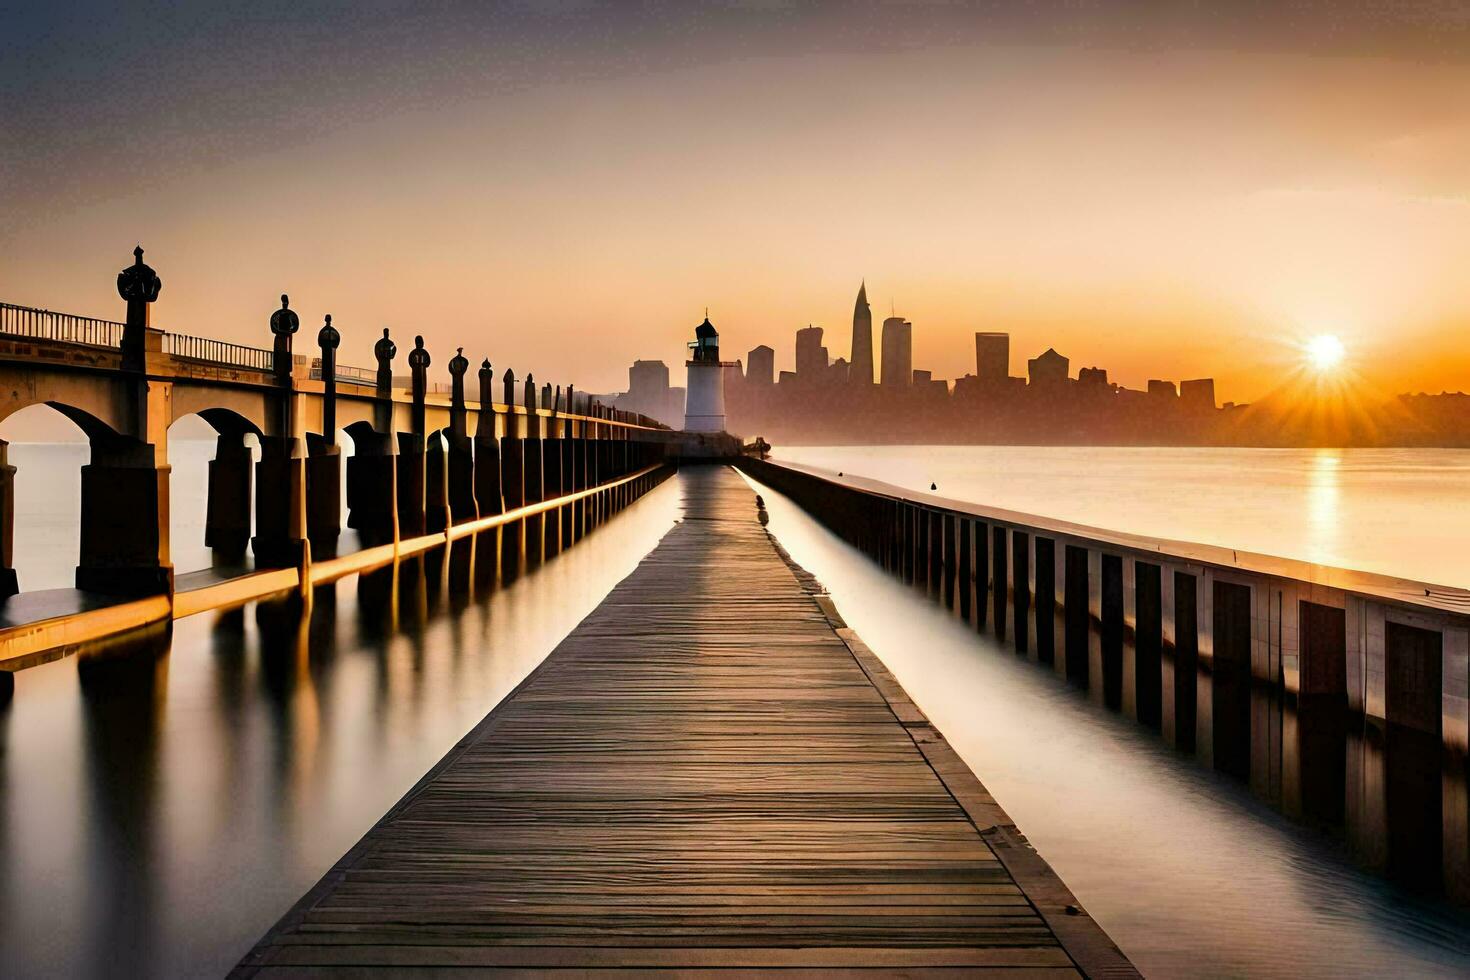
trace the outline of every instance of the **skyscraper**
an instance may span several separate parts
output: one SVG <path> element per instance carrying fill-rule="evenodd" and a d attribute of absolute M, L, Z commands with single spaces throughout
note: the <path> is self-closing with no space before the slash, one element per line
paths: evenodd
<path fill-rule="evenodd" d="M 872 337 L 872 316 L 866 297 L 864 280 L 857 295 L 854 312 L 851 350 L 848 371 L 848 379 L 854 383 L 866 385 L 872 384 L 874 379 Z"/>
<path fill-rule="evenodd" d="M 912 326 L 910 322 L 896 315 L 884 320 L 882 331 L 881 383 L 885 386 L 898 387 L 909 387 L 912 383 Z"/>
<path fill-rule="evenodd" d="M 629 369 L 629 395 L 640 401 L 648 401 L 661 400 L 670 388 L 670 373 L 664 362 L 655 360 L 636 360 Z"/>
<path fill-rule="evenodd" d="M 774 381 L 775 374 L 774 365 L 774 351 L 770 346 L 760 345 L 750 351 L 747 356 L 746 375 L 747 382 L 762 385 L 771 385 Z"/>
<path fill-rule="evenodd" d="M 656 360 L 636 360 L 629 370 L 629 387 L 627 392 L 616 396 L 612 406 L 621 410 L 637 412 L 672 426 L 680 425 L 684 410 L 685 394 L 684 389 L 670 386 L 670 372 L 664 362 Z"/>
<path fill-rule="evenodd" d="M 1008 377 L 1009 367 L 1009 335 L 1003 332 L 976 332 L 975 337 L 976 361 L 976 376 L 981 384 L 988 387 L 1003 385 Z"/>
<path fill-rule="evenodd" d="M 1069 375 L 1069 359 L 1061 355 L 1052 348 L 1049 348 L 1039 356 L 1028 361 L 1028 376 L 1032 387 L 1060 386 L 1067 382 Z"/>
<path fill-rule="evenodd" d="M 1185 380 L 1180 382 L 1179 389 L 1181 403 L 1192 410 L 1213 410 L 1215 406 L 1215 398 L 1214 383 L 1212 377 L 1203 379 Z"/>
<path fill-rule="evenodd" d="M 1151 396 L 1172 401 L 1177 399 L 1178 393 L 1174 382 L 1168 380 L 1150 379 L 1147 383 L 1147 392 Z"/>
<path fill-rule="evenodd" d="M 803 380 L 814 380 L 825 377 L 828 365 L 826 348 L 822 345 L 823 327 L 810 326 L 797 330 L 795 356 L 797 377 Z"/>

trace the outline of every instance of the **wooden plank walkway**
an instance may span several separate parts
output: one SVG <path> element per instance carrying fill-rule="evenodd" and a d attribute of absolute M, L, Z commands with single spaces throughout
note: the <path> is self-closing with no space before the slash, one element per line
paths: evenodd
<path fill-rule="evenodd" d="M 686 467 L 679 475 L 685 515 L 648 557 L 565 639 L 539 668 L 431 771 L 245 958 L 237 975 L 308 975 L 386 969 L 424 974 L 465 967 L 537 970 L 811 971 L 881 973 L 1013 971 L 1027 975 L 1136 975 L 883 667 L 842 624 L 809 577 L 792 567 L 758 522 L 753 491 L 728 467 Z"/>

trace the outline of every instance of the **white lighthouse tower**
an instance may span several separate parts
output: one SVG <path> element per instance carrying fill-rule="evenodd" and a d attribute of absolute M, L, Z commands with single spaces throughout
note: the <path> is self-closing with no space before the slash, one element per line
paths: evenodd
<path fill-rule="evenodd" d="M 688 374 L 687 383 L 686 412 L 684 426 L 685 431 L 705 433 L 724 432 L 726 424 L 722 365 L 719 358 L 718 335 L 707 316 L 696 329 L 696 339 L 688 344 L 692 354 L 686 364 Z"/>

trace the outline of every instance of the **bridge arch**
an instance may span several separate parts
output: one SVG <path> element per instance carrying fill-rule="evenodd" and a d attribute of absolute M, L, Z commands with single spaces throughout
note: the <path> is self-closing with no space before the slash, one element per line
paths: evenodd
<path fill-rule="evenodd" d="M 132 433 L 136 423 L 129 387 L 117 376 L 74 371 L 26 368 L 10 364 L 0 366 L 0 422 L 17 412 L 35 405 L 47 405 L 73 422 L 91 439 Z"/>
<path fill-rule="evenodd" d="M 10 411 L 0 423 L 0 454 L 8 467 L 0 472 L 0 480 L 5 484 L 6 498 L 0 517 L 7 525 L 9 548 L 0 571 L 1 593 L 10 591 L 69 588 L 73 584 L 80 551 L 79 537 L 74 531 L 81 512 L 81 469 L 89 460 L 89 438 L 77 439 L 77 432 L 86 430 L 66 414 L 43 402 Z"/>
<path fill-rule="evenodd" d="M 228 408 L 206 408 L 190 413 L 173 413 L 172 425 L 192 415 L 199 417 L 219 436 L 240 436 L 253 435 L 259 438 L 264 434 L 259 426 L 252 420 Z"/>
<path fill-rule="evenodd" d="M 265 434 L 270 425 L 270 416 L 267 393 L 245 389 L 232 389 L 221 386 L 208 386 L 175 384 L 170 411 L 170 425 L 187 415 L 198 415 L 211 425 L 219 435 L 254 433 L 257 437 Z"/>
<path fill-rule="evenodd" d="M 361 451 L 360 447 L 364 448 L 386 442 L 391 445 L 393 434 L 380 432 L 370 420 L 359 420 L 339 427 L 341 431 L 347 435 L 352 442 L 354 449 Z"/>
<path fill-rule="evenodd" d="M 172 487 L 169 517 L 172 556 L 177 572 L 185 573 L 220 565 L 239 565 L 244 559 L 254 526 L 256 466 L 263 434 L 261 419 L 245 413 L 264 412 L 263 401 L 251 398 L 231 399 L 228 392 L 176 385 L 170 407 L 169 480 Z"/>
<path fill-rule="evenodd" d="M 57 401 L 47 401 L 42 404 L 52 409 L 70 421 L 91 440 L 102 440 L 122 437 L 117 427 L 108 423 L 89 412 L 75 406 Z"/>

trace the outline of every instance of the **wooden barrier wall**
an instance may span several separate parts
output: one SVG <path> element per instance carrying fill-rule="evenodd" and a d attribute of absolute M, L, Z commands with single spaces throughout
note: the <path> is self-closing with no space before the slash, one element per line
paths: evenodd
<path fill-rule="evenodd" d="M 1370 749 L 1336 775 L 1349 783 L 1336 806 L 1385 809 L 1396 777 L 1382 746 L 1417 741 L 1425 770 L 1444 770 L 1442 786 L 1428 773 L 1422 807 L 1443 811 L 1435 833 L 1441 839 L 1444 882 L 1459 901 L 1470 901 L 1470 829 L 1467 825 L 1465 760 L 1470 743 L 1470 614 L 1470 595 L 1463 590 L 1217 548 L 1119 533 L 949 500 L 851 476 L 839 478 L 800 466 L 750 458 L 739 465 L 755 479 L 788 496 L 833 532 L 982 632 L 1088 691 L 1091 698 L 1159 731 L 1166 741 L 1205 765 L 1247 780 L 1254 793 L 1297 815 L 1312 803 L 1302 798 L 1318 774 L 1289 770 L 1302 764 L 1297 727 L 1304 704 L 1341 703 Z M 1368 830 L 1354 843 L 1369 865 L 1389 864 L 1392 846 Z M 1350 823 L 1361 829 L 1389 825 L 1384 813 L 1359 812 Z"/>

